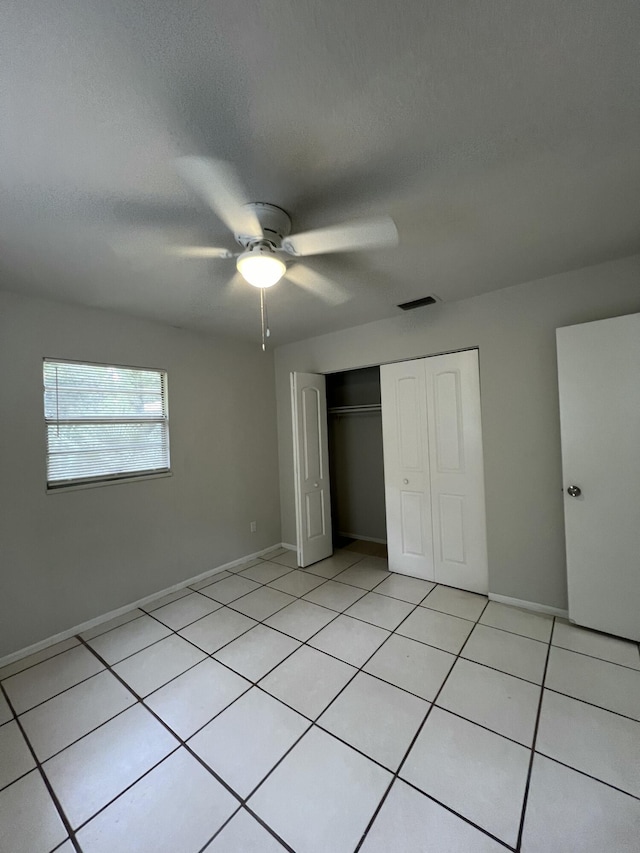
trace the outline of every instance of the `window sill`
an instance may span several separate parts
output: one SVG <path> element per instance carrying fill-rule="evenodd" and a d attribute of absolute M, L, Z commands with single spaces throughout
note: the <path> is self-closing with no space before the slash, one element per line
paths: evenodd
<path fill-rule="evenodd" d="M 98 488 L 115 485 L 168 478 L 174 476 L 172 471 L 152 473 L 152 474 L 127 477 L 122 477 L 93 482 L 81 483 L 74 483 L 67 485 L 63 485 L 52 488 L 46 487 L 45 490 L 47 495 L 58 494 L 82 490 Z"/>

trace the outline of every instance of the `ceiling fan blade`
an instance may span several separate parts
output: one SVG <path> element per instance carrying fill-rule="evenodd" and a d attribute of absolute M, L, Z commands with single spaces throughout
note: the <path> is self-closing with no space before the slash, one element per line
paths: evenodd
<path fill-rule="evenodd" d="M 285 277 L 294 283 L 330 305 L 336 305 L 343 304 L 354 297 L 343 287 L 320 273 L 306 266 L 299 264 L 295 264 L 288 268 Z"/>
<path fill-rule="evenodd" d="M 167 247 L 167 252 L 174 257 L 198 259 L 221 258 L 230 258 L 234 256 L 227 248 L 222 248 L 203 246 L 186 246 L 175 245 Z"/>
<path fill-rule="evenodd" d="M 398 232 L 394 221 L 389 217 L 381 217 L 375 219 L 358 221 L 305 232 L 287 237 L 282 242 L 282 249 L 296 256 L 304 256 L 336 252 L 365 250 L 398 245 Z"/>
<path fill-rule="evenodd" d="M 253 210 L 247 206 L 249 201 L 233 166 L 225 161 L 191 156 L 178 158 L 178 169 L 181 175 L 194 191 L 200 195 L 234 234 L 257 237 L 261 237 L 263 233 L 259 222 Z"/>

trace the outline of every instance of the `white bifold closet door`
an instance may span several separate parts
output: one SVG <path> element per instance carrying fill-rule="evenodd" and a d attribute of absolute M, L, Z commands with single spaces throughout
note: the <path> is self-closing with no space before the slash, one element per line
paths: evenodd
<path fill-rule="evenodd" d="M 481 593 L 488 592 L 488 580 L 478 359 L 477 350 L 456 353 L 381 366 L 381 379 L 387 532 L 390 570 Z"/>
<path fill-rule="evenodd" d="M 333 554 L 330 495 L 325 377 L 321 374 L 291 373 L 292 418 L 297 537 L 297 560 L 299 566 L 305 567 Z"/>

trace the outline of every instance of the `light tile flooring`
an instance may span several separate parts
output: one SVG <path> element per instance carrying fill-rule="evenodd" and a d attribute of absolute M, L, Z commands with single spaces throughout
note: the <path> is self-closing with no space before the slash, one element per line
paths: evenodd
<path fill-rule="evenodd" d="M 488 601 L 484 597 L 386 572 L 385 560 L 345 549 L 305 571 L 296 570 L 294 555 L 282 550 L 209 579 L 0 670 L 0 850 L 4 853 L 275 853 L 286 850 L 302 853 L 495 853 L 507 849 L 527 853 L 640 851 L 640 659 L 637 645 Z"/>

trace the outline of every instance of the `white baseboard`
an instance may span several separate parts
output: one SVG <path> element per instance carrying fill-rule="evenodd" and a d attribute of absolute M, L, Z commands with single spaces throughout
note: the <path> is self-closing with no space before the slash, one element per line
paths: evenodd
<path fill-rule="evenodd" d="M 296 545 L 282 542 L 281 544 L 280 542 L 280 547 L 290 550 L 295 551 L 297 551 L 297 547 Z"/>
<path fill-rule="evenodd" d="M 535 612 L 568 618 L 568 611 L 563 609 L 528 601 L 500 595 L 489 593 L 488 597 L 490 600 L 527 610 Z"/>
<path fill-rule="evenodd" d="M 359 540 L 372 542 L 386 545 L 388 540 L 366 536 L 359 534 L 338 531 L 338 535 L 346 538 L 350 538 Z"/>
<path fill-rule="evenodd" d="M 0 659 L 0 668 L 29 655 L 34 654 L 50 646 L 93 628 L 101 624 L 160 598 L 172 592 L 177 591 L 189 585 L 200 581 L 226 570 L 259 557 L 279 547 L 292 548 L 281 542 L 269 547 L 221 565 L 193 577 L 102 615 L 10 654 Z"/>

